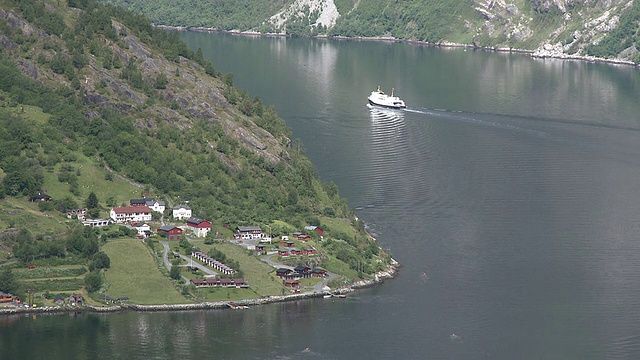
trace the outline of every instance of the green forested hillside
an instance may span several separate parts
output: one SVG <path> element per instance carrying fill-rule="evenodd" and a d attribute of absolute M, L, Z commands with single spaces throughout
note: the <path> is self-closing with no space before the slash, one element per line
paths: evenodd
<path fill-rule="evenodd" d="M 149 196 L 165 201 L 169 207 L 187 202 L 197 217 L 209 219 L 223 232 L 222 224 L 270 226 L 275 235 L 300 230 L 307 225 L 325 225 L 326 242 L 320 260 L 331 260 L 335 267 L 344 266 L 361 278 L 382 268 L 390 259 L 371 241 L 334 185 L 318 180 L 313 165 L 292 141 L 291 132 L 272 107 L 264 106 L 259 99 L 233 87 L 233 75 L 219 73 L 200 51 L 189 50 L 176 34 L 157 29 L 144 17 L 110 5 L 101 5 L 89 0 L 69 0 L 68 4 L 54 0 L 0 0 L 0 209 L 0 260 L 22 267 L 35 262 L 50 265 L 70 264 L 86 266 L 85 288 L 91 292 L 101 290 L 101 269 L 110 267 L 107 255 L 100 250 L 103 243 L 115 237 L 131 237 L 137 231 L 118 226 L 102 230 L 87 227 L 66 218 L 66 210 L 85 207 L 91 217 L 107 217 L 110 207 L 128 204 L 129 199 Z M 20 292 L 8 266 L 0 274 L 0 291 Z M 53 198 L 51 202 L 30 202 L 31 198 L 44 192 Z M 80 280 L 75 279 L 68 284 L 48 285 L 43 288 L 75 288 Z M 332 225 L 335 218 L 341 226 Z"/>
<path fill-rule="evenodd" d="M 65 28 L 63 16 L 43 11 L 43 20 L 34 14 L 34 23 L 49 21 L 53 23 L 47 32 L 28 34 L 12 28 L 3 22 L 3 38 L 12 42 L 0 59 L 3 80 L 0 84 L 2 98 L 2 142 L 3 194 L 11 196 L 36 194 L 43 186 L 44 172 L 67 160 L 75 151 L 106 164 L 113 170 L 169 196 L 180 196 L 203 210 L 202 215 L 231 221 L 240 217 L 248 221 L 265 221 L 290 215 L 302 219 L 334 209 L 345 216 L 345 208 L 334 186 L 318 184 L 313 166 L 304 155 L 286 147 L 290 142 L 290 131 L 272 108 L 263 106 L 260 101 L 231 87 L 231 76 L 218 75 L 209 62 L 203 60 L 200 53 L 189 50 L 174 35 L 153 28 L 141 18 L 101 5 L 87 5 L 87 9 L 72 28 Z M 207 88 L 221 89 L 221 95 L 213 94 L 216 108 L 207 113 L 196 107 L 197 99 L 188 100 L 187 96 Z M 25 105 L 38 106 L 49 119 L 39 122 L 21 113 Z M 132 35 L 111 26 L 110 16 L 120 16 Z M 166 54 L 129 51 L 140 46 L 167 48 Z M 15 61 L 34 71 L 34 75 L 47 84 L 26 77 Z M 39 7 L 39 3 L 15 2 L 27 13 L 30 6 Z M 234 137 L 241 129 L 252 136 Z M 198 78 L 196 89 L 188 80 Z M 140 44 L 135 42 L 131 35 L 140 38 Z"/>
<path fill-rule="evenodd" d="M 177 2 L 165 1 L 151 1 L 119 0 L 114 2 L 108 1 L 104 2 L 116 4 L 133 12 L 145 14 L 156 24 L 179 26 L 215 27 L 221 30 L 250 29 L 259 27 L 267 14 L 273 14 L 289 1 L 253 0 L 235 0 L 231 1 L 223 0 L 181 1 Z"/>
<path fill-rule="evenodd" d="M 195 3 L 182 0 L 103 0 L 146 15 L 159 24 L 174 26 L 187 26 L 232 30 L 285 33 L 291 35 L 318 35 L 357 37 L 389 37 L 433 43 L 446 42 L 493 48 L 509 48 L 535 50 L 553 46 L 553 51 L 540 54 L 544 56 L 560 56 L 564 54 L 628 60 L 638 62 L 638 30 L 640 23 L 638 15 L 640 5 L 631 0 L 615 0 L 604 2 L 517 0 L 510 2 L 471 0 L 400 0 L 391 2 L 380 0 L 314 0 L 306 2 L 293 0 L 285 1 L 264 0 L 256 1 L 228 1 L 206 0 Z M 281 13 L 277 20 L 272 16 Z"/>

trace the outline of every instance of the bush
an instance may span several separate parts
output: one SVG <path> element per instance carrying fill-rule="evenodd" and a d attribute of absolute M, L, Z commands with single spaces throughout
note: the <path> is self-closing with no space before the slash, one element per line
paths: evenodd
<path fill-rule="evenodd" d="M 170 278 L 176 280 L 180 279 L 181 275 L 180 272 L 180 268 L 177 266 L 172 266 L 172 267 L 169 274 Z"/>
<path fill-rule="evenodd" d="M 110 268 L 110 259 L 107 254 L 101 251 L 97 253 L 93 256 L 93 258 L 92 263 L 96 270 L 97 269 L 106 269 Z"/>
<path fill-rule="evenodd" d="M 85 280 L 85 286 L 88 292 L 95 292 L 99 290 L 102 286 L 103 284 L 103 278 L 101 273 L 97 270 L 95 270 L 86 275 Z"/>

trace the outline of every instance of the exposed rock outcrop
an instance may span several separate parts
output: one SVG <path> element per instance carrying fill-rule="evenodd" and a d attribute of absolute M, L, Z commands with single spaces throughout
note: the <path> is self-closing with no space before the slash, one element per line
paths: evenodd
<path fill-rule="evenodd" d="M 307 18 L 313 26 L 323 26 L 329 28 L 333 27 L 340 15 L 333 0 L 296 0 L 281 11 L 270 18 L 268 22 L 277 29 L 285 29 L 287 23 L 298 19 Z"/>

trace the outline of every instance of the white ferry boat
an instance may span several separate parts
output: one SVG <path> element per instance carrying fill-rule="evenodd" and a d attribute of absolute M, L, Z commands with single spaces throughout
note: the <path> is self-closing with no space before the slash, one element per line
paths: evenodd
<path fill-rule="evenodd" d="M 368 98 L 369 103 L 372 105 L 381 106 L 381 107 L 398 109 L 402 108 L 406 108 L 405 102 L 398 97 L 394 95 L 394 90 L 392 87 L 391 95 L 387 95 L 381 90 L 379 85 L 376 91 L 372 91 L 370 96 Z"/>

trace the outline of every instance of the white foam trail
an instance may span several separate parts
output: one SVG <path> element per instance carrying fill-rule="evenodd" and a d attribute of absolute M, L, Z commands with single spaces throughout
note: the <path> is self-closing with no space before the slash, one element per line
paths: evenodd
<path fill-rule="evenodd" d="M 541 131 L 524 128 L 519 126 L 484 120 L 472 117 L 472 113 L 455 112 L 453 111 L 447 110 L 415 109 L 410 109 L 408 108 L 403 111 L 419 114 L 422 114 L 450 120 L 460 121 L 510 130 L 528 133 L 537 136 L 547 138 L 550 136 L 548 133 Z"/>

